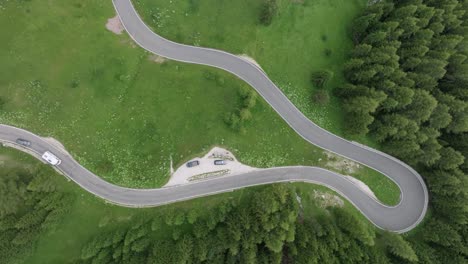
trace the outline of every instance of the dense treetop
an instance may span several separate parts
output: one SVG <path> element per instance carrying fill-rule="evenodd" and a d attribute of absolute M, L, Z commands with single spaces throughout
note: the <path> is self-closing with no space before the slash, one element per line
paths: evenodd
<path fill-rule="evenodd" d="M 376 233 L 374 229 L 342 208 L 335 207 L 327 210 L 327 214 L 315 217 L 305 217 L 296 196 L 296 189 L 290 185 L 274 185 L 262 188 L 240 203 L 230 200 L 224 202 L 209 212 L 200 212 L 192 209 L 167 212 L 162 215 L 151 215 L 143 216 L 130 227 L 117 228 L 109 232 L 95 236 L 82 250 L 80 263 L 240 263 L 244 264 L 255 263 L 275 264 L 288 263 L 382 263 L 414 261 L 419 258 L 408 242 L 402 237 L 395 234 L 383 232 Z M 158 236 L 158 233 L 166 233 L 169 229 L 170 233 L 165 236 Z"/>
<path fill-rule="evenodd" d="M 420 231 L 424 238 L 413 241 L 426 263 L 465 263 L 468 256 L 467 238 L 468 234 L 468 189 L 467 185 L 468 127 L 468 1 L 458 0 L 401 0 L 397 1 L 383 1 L 369 6 L 363 15 L 356 19 L 352 30 L 355 46 L 346 67 L 346 77 L 349 83 L 335 92 L 342 100 L 343 108 L 348 117 L 346 126 L 349 134 L 368 134 L 382 145 L 383 150 L 402 159 L 418 169 L 425 178 L 431 193 L 431 203 L 434 213 Z"/>
<path fill-rule="evenodd" d="M 50 170 L 36 169 L 27 169 L 12 167 L 2 167 L 0 174 L 0 263 L 20 263 L 33 252 L 39 236 L 44 233 L 53 230 L 59 223 L 71 204 L 73 197 L 57 189 Z"/>

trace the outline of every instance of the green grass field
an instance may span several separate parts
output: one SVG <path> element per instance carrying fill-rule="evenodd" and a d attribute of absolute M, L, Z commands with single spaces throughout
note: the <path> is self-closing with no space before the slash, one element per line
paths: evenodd
<path fill-rule="evenodd" d="M 138 221 L 138 216 L 142 214 L 149 214 L 164 215 L 167 210 L 196 210 L 197 214 L 201 216 L 217 205 L 228 199 L 235 199 L 241 202 L 248 199 L 254 193 L 262 187 L 247 188 L 238 191 L 221 194 L 155 208 L 133 209 L 121 207 L 106 203 L 81 189 L 74 183 L 66 180 L 66 178 L 58 174 L 49 167 L 29 156 L 16 150 L 0 147 L 0 160 L 9 162 L 0 162 L 0 170 L 5 166 L 11 166 L 26 167 L 33 171 L 44 170 L 52 175 L 61 189 L 75 197 L 74 203 L 69 212 L 55 230 L 44 233 L 40 236 L 36 249 L 24 263 L 38 264 L 47 263 L 67 263 L 80 257 L 80 250 L 87 241 L 96 234 L 120 226 L 128 226 Z M 304 217 L 313 217 L 314 215 L 327 214 L 327 210 L 321 207 L 313 197 L 314 190 L 335 195 L 335 193 L 324 187 L 308 184 L 296 184 L 298 194 L 302 199 Z M 371 228 L 370 222 L 355 208 L 348 202 L 344 200 L 344 208 L 364 221 Z M 159 229 L 157 235 L 162 237 L 171 236 L 173 227 Z"/>
<path fill-rule="evenodd" d="M 323 166 L 325 161 L 323 151 L 303 141 L 261 98 L 253 110 L 253 119 L 247 123 L 245 135 L 234 131 L 224 124 L 223 117 L 241 106 L 241 100 L 237 93 L 245 84 L 230 74 L 212 68 L 168 61 L 161 64 L 151 60 L 149 54 L 134 45 L 126 34 L 116 35 L 104 29 L 107 19 L 116 15 L 110 1 L 87 0 L 68 3 L 60 1 L 12 1 L 3 3 L 0 12 L 0 23 L 4 29 L 0 38 L 0 96 L 5 103 L 0 111 L 0 122 L 20 126 L 41 135 L 56 137 L 86 167 L 111 182 L 130 187 L 159 187 L 168 180 L 171 156 L 175 166 L 181 165 L 189 158 L 207 151 L 214 145 L 222 146 L 233 151 L 242 162 L 253 166 L 264 167 L 294 165 L 312 165 Z M 397 187 L 388 179 L 363 168 L 352 175 L 367 183 L 383 203 L 396 204 L 399 194 Z M 301 31 L 291 30 L 287 24 L 281 26 L 280 19 L 269 28 L 254 29 L 255 36 L 249 35 L 250 25 L 245 28 L 246 36 L 238 42 L 240 48 L 249 38 L 257 39 L 262 34 L 269 36 L 268 31 L 292 34 L 298 39 Z M 298 93 L 293 101 L 302 107 L 313 107 L 305 93 L 310 93 L 311 87 L 291 85 L 291 90 Z M 320 10 L 322 5 L 295 5 L 282 7 L 282 14 Z M 347 39 L 344 26 L 332 37 L 333 28 L 323 34 L 329 34 L 327 42 L 335 43 Z M 327 113 L 323 119 L 339 127 L 338 111 L 327 112 L 334 103 L 319 113 Z M 359 4 L 349 11 L 346 2 L 337 1 L 339 5 L 327 7 L 329 11 L 340 10 L 344 13 L 357 12 Z M 267 67 L 288 68 L 294 64 L 267 63 L 259 56 L 259 60 L 268 72 L 273 71 Z M 343 59 L 336 50 L 337 58 L 317 60 L 338 67 L 338 61 Z M 278 60 L 287 60 L 286 43 L 274 48 L 286 55 L 277 56 Z M 312 64 L 298 75 L 306 75 L 310 70 L 322 68 L 322 64 Z M 314 58 L 310 58 L 296 62 L 306 66 Z M 273 54 L 265 48 L 257 54 Z M 298 76 L 285 73 L 284 80 Z M 320 27 L 309 27 L 314 31 L 325 30 Z M 246 17 L 252 11 L 245 5 Z M 298 22 L 303 30 L 307 21 Z M 311 14 L 296 17 L 309 18 Z M 198 12 L 205 10 L 200 6 Z M 231 19 L 238 17 L 233 13 Z"/>
<path fill-rule="evenodd" d="M 258 20 L 262 0 L 240 0 L 236 1 L 218 0 L 207 0 L 203 1 L 193 0 L 178 1 L 160 0 L 132 0 L 135 6 L 149 26 L 159 34 L 174 41 L 192 45 L 222 49 L 235 54 L 247 54 L 257 61 L 272 79 L 299 108 L 316 123 L 336 134 L 343 135 L 341 124 L 344 122 L 338 102 L 330 93 L 332 100 L 327 106 L 320 106 L 313 103 L 311 97 L 314 88 L 310 81 L 311 73 L 318 70 L 327 69 L 335 72 L 334 77 L 328 85 L 329 90 L 343 83 L 342 67 L 352 43 L 347 31 L 353 19 L 365 5 L 366 0 L 307 0 L 301 1 L 279 0 L 279 10 L 271 25 L 267 27 L 260 25 Z M 326 56 L 326 50 L 332 51 L 330 55 Z M 364 137 L 360 141 L 367 141 Z"/>

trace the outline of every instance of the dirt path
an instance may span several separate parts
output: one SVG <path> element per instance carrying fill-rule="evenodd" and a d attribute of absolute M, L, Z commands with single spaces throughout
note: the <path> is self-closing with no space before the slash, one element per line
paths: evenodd
<path fill-rule="evenodd" d="M 237 56 L 248 62 L 254 65 L 263 70 L 258 62 L 256 62 L 256 60 L 249 56 L 245 54 L 241 54 Z"/>
<path fill-rule="evenodd" d="M 233 154 L 225 149 L 217 147 L 213 147 L 205 156 L 192 159 L 200 161 L 200 165 L 189 168 L 184 164 L 178 168 L 172 175 L 169 181 L 165 186 L 185 184 L 193 181 L 211 178 L 212 177 L 223 176 L 228 174 L 233 175 L 244 173 L 256 170 L 258 170 L 258 168 L 251 167 L 243 164 L 238 161 Z M 224 165 L 214 165 L 214 160 L 223 160 L 227 163 Z"/>
<path fill-rule="evenodd" d="M 124 28 L 118 15 L 116 15 L 116 16 L 107 20 L 106 27 L 108 30 L 114 33 L 119 35 L 123 33 L 124 29 Z"/>

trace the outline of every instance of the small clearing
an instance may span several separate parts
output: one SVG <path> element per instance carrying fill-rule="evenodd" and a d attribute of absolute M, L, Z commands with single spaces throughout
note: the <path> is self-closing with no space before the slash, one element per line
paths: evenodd
<path fill-rule="evenodd" d="M 233 154 L 225 149 L 217 147 L 213 147 L 205 156 L 192 159 L 191 161 L 197 160 L 201 163 L 197 166 L 189 168 L 184 164 L 181 166 L 172 174 L 170 179 L 165 186 L 171 186 L 185 184 L 199 180 L 205 180 L 211 178 L 229 175 L 235 175 L 252 171 L 259 169 L 242 164 L 238 161 Z M 227 163 L 224 165 L 214 165 L 214 160 L 223 160 Z"/>
<path fill-rule="evenodd" d="M 110 18 L 108 19 L 106 24 L 106 28 L 110 31 L 118 35 L 120 35 L 122 34 L 124 30 L 124 26 L 122 24 L 120 19 L 118 15 L 114 16 L 116 17 Z"/>
<path fill-rule="evenodd" d="M 324 192 L 316 190 L 314 190 L 314 198 L 316 201 L 318 206 L 322 208 L 333 207 L 342 207 L 344 206 L 344 202 L 339 196 L 332 194 L 328 192 Z"/>
<path fill-rule="evenodd" d="M 345 176 L 348 180 L 352 181 L 356 186 L 368 195 L 378 200 L 377 198 L 371 189 L 363 182 L 351 176 Z"/>
<path fill-rule="evenodd" d="M 152 54 L 149 56 L 149 60 L 155 62 L 159 64 L 161 64 L 168 60 L 169 59 L 165 59 L 167 58 L 154 54 Z"/>
<path fill-rule="evenodd" d="M 360 167 L 360 164 L 351 160 L 342 157 L 336 154 L 329 152 L 325 152 L 327 159 L 325 166 L 326 168 L 333 169 L 345 174 L 352 174 L 356 172 Z"/>

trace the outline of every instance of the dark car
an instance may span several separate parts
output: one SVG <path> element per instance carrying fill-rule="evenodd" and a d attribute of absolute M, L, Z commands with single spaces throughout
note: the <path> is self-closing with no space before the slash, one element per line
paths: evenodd
<path fill-rule="evenodd" d="M 226 165 L 226 164 L 225 160 L 215 160 L 214 163 L 214 165 Z"/>
<path fill-rule="evenodd" d="M 27 140 L 19 138 L 16 141 L 16 143 L 21 145 L 27 147 L 31 146 L 31 142 Z"/>
<path fill-rule="evenodd" d="M 187 167 L 194 167 L 199 165 L 201 163 L 197 160 L 193 160 L 195 161 L 191 161 L 186 164 Z"/>

